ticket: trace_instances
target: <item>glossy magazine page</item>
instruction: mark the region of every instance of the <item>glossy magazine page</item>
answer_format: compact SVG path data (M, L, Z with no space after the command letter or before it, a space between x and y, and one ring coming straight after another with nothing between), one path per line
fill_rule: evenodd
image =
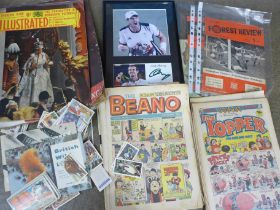
M1 69L2 81L2 86L0 108L1 121L22 120L28 120L39 119L43 111L56 111L65 105L73 98L78 100L87 105L91 104L90 93L90 82L88 60L87 38L85 21L84 6L82 1L71 3L39 4L35 6L27 6L7 8L5 12L0 13L1 19L1 32L5 38L5 47L1 49L4 51L0 59L3 64Z

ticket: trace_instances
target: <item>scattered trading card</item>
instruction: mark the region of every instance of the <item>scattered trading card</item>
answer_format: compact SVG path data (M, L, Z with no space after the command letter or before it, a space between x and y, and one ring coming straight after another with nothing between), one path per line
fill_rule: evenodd
M63 106L63 114L61 109L58 113L62 113L56 122L57 125L62 123L75 122L77 129L79 132L83 132L90 122L91 119L94 113L94 111L90 109L76 100L74 99L70 100L72 101L64 108Z
M40 130L50 137L54 137L62 135L60 133L56 132L53 130L49 128L45 127L41 128L40 129Z
M1 128L0 130L0 134L10 135L12 136L18 133L26 131L28 127L28 123L23 123L25 124L21 124L16 126L5 128Z
M44 126L43 122L44 118L45 115L49 113L45 111L44 110L40 118L38 123L37 128L43 128Z
M75 198L79 195L81 194L78 191L77 193L65 194L61 195L61 197L51 206L55 209L57 209L62 206L69 202Z
M137 154L139 150L139 149L134 146L131 144L127 142L125 142L122 146L122 147L117 156L117 158L122 159L129 160L133 160Z
M76 126L74 122L69 122L71 123L64 123L57 125L53 125L50 129L56 132L61 134L62 135L69 135L76 134L77 132Z
M59 116L63 114L67 109L68 108L68 104L66 105L59 110L58 109L57 113Z
M108 174L101 164L91 170L90 175L91 178L94 183L99 191L101 191L107 187L112 181L111 177Z
M81 117L82 120L87 124L89 124L92 117L94 113L95 112L78 101L74 99L72 99L69 104L68 109L71 112Z
M33 144L39 142L33 138L32 138L24 133L18 133L20 134L16 135L16 139L22 143L22 144L27 145Z
M94 169L97 166L102 163L103 160L101 156L98 152L94 146L91 142L91 141L88 140L88 141L84 143L84 146L86 154L86 159L87 157L86 162L88 166L89 164L90 169Z
M87 173L83 167L70 155L70 154L66 156L64 160L64 168L65 170L75 181L77 183L81 182L83 179L87 174Z
M54 125L58 118L59 117L55 111L54 111L52 112L51 112L45 115L44 116L42 120L42 122L44 126L49 128L53 125Z
M84 142L88 141L86 140L91 140L89 141L94 142L93 126L92 120L85 130L86 131L82 133L82 137Z
M76 126L78 131L81 132L86 128L87 124L84 121L83 122L79 116L73 113L68 111L68 108L59 118L56 123L58 125L65 123L67 123L74 122Z
M21 190L14 194L10 196L7 200L12 209L17 210L22 210L22 209L26 210L43 209L47 207L56 201L60 196L59 192L58 191L53 183L46 173L43 173L37 177L31 181L31 182L24 186Z
M121 159L116 158L115 161L113 171L115 174L119 174L122 175L135 177L140 178L142 173L142 164L143 163L134 161Z

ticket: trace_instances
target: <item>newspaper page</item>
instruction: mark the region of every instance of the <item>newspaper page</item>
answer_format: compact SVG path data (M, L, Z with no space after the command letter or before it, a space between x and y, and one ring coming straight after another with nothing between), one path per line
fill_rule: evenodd
M202 200L193 142L191 132L191 120L188 100L187 85L183 84L175 84L166 86L132 87L108 89L106 93L107 97L105 102L99 105L99 116L104 120L100 130L102 134L103 150L104 167L112 177L113 181L109 188L105 188L105 205L107 210L136 209L149 209L154 210L159 208L164 209L173 210L193 209L202 207ZM122 145L127 142L139 149L138 153L133 160L122 160L116 159L117 155L122 153L123 148ZM121 166L124 163L128 168L138 167L139 171L132 176L133 170L128 170L124 172ZM117 172L118 176L113 171Z
M280 164L279 148L273 124L267 99L263 98L247 99L218 102L197 103L192 104L193 110L195 133L195 140L199 157L199 164L201 168L201 174L206 201L206 205L207 209L244 209L248 210L252 209L279 209L280 195L280 177L279 162Z

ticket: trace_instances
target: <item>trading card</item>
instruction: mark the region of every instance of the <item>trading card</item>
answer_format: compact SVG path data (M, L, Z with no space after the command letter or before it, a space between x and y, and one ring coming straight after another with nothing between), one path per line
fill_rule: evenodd
M63 114L67 109L68 108L68 104L66 105L59 110L58 109L57 113L59 116Z
M107 187L112 181L111 177L108 174L101 164L91 170L90 175L91 178L94 183L99 191L101 191Z
M38 142L38 141L32 138L24 133L21 133L17 135L16 138L16 139L25 145L28 145L33 144Z
M103 160L101 156L98 152L94 146L89 139L88 141L84 143L84 146L86 154L86 164L89 165L90 169L94 169L97 166L102 163Z
M45 111L44 110L41 116L37 125L37 128L41 128L45 127L43 123L44 116L49 113Z
M122 146L122 147L117 156L117 158L122 159L129 160L133 160L137 154L139 150L139 149L132 145L132 144L125 142Z
M82 120L87 124L89 124L92 117L94 113L94 111L82 104L78 101L74 99L73 98L69 104L68 109L68 110L73 113L81 117Z
M84 130L90 122L91 119L94 113L94 111L90 109L74 99L72 99L70 103L67 106L64 111L60 110L60 113L62 113L58 119L55 124L58 124L70 122L75 122L77 128L79 132L83 132Z
M28 129L28 125L26 122L25 124L21 124L16 126L5 128L1 128L0 131L0 135L4 134L7 135L12 135L12 136L18 133L26 131Z
M45 115L44 116L42 120L42 122L44 125L44 126L49 128L50 127L53 125L54 125L58 118L59 117L55 111L54 111L52 112L51 112Z
M58 199L58 195L60 195L57 189L55 191L54 186L55 186L52 182L48 177L46 173L43 173L22 188L21 190L14 194L10 196L7 200L12 209L19 210L23 209L27 210L36 209L43 209L47 207L53 203Z
M77 193L65 194L60 197L52 206L53 209L57 209L65 204L69 202L81 194L78 191Z
M77 183L81 182L83 179L87 174L87 173L83 167L82 167L70 154L66 156L64 160L64 168L65 170L75 181Z
M71 112L66 109L62 115L61 114L58 120L57 120L55 124L58 125L65 123L67 123L74 122L76 126L78 131L81 132L83 132L87 125L86 122L84 122L81 118L81 117L76 114Z
M115 161L113 171L115 174L118 174L126 176L136 177L140 178L142 173L142 163L140 162L132 161L128 160L118 159L116 157Z

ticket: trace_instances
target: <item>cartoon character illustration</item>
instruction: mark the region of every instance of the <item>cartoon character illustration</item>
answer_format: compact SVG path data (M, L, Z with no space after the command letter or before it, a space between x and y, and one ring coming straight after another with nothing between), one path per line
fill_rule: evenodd
M267 160L269 161L271 168L274 168L274 157L272 156L270 151L268 151L267 154Z
M211 146L210 148L211 144L211 141L209 137L205 137L204 141L205 143L205 148L208 155L211 154Z
M214 154L219 154L221 151L221 141L217 142L217 140L216 139L212 139L210 143L211 153Z
M241 157L237 160L236 164L235 164L238 170L241 171L247 171L249 170L250 162L246 157L243 156Z
M141 162L146 163L147 163L151 155L150 154L147 149L146 149L144 144L141 144L141 147L138 152L138 158Z
M133 139L132 135L132 131L127 128L129 127L125 127L125 130L127 138L126 141L130 141L128 140L132 141Z
M183 138L183 126L178 123L177 124L175 128L176 132L176 134L177 134L179 138Z
M177 173L173 173L173 176L170 180L171 184L172 182L173 189L177 190L175 191L180 191L180 190L179 186L181 181L182 181L180 177L179 177Z
M225 180L223 178L219 178L219 179L214 180L213 184L215 192L218 193L222 193L225 189L227 185Z
M153 161L156 162L160 162L162 159L162 149L158 144L154 144L154 146L152 148L152 153Z
M161 202L163 201L162 190L162 188L160 184L159 180L151 180L150 185L150 203L154 203Z
M145 137L145 128L146 130L147 126L145 126L143 121L141 119L140 124L140 128L139 133L140 141L145 141L146 140Z
M184 144L178 144L174 145L171 145L171 159L172 161L179 160L183 160L187 158L186 149L186 145Z
M169 138L169 134L168 123L166 123L164 124L163 133L163 137L164 139L168 139Z
M189 170L188 169L184 169L185 179L185 184L187 192L191 197L191 193L193 190L193 188L191 183L189 179L190 179L190 175L191 175Z
M255 151L258 150L258 147L256 143L254 142L249 142L249 147L251 151Z
M226 195L223 199L221 203L224 210L246 210L253 210L255 205L254 199L251 194L240 192L234 192ZM245 201L247 202L244 202Z
M122 179L118 178L120 179L116 179L115 184L115 202L116 206L123 206L122 193L123 195L123 183Z
M161 127L158 134L158 140L163 140L163 129Z
M232 153L233 152L237 152L237 149L236 144L232 143L234 144L231 144Z

